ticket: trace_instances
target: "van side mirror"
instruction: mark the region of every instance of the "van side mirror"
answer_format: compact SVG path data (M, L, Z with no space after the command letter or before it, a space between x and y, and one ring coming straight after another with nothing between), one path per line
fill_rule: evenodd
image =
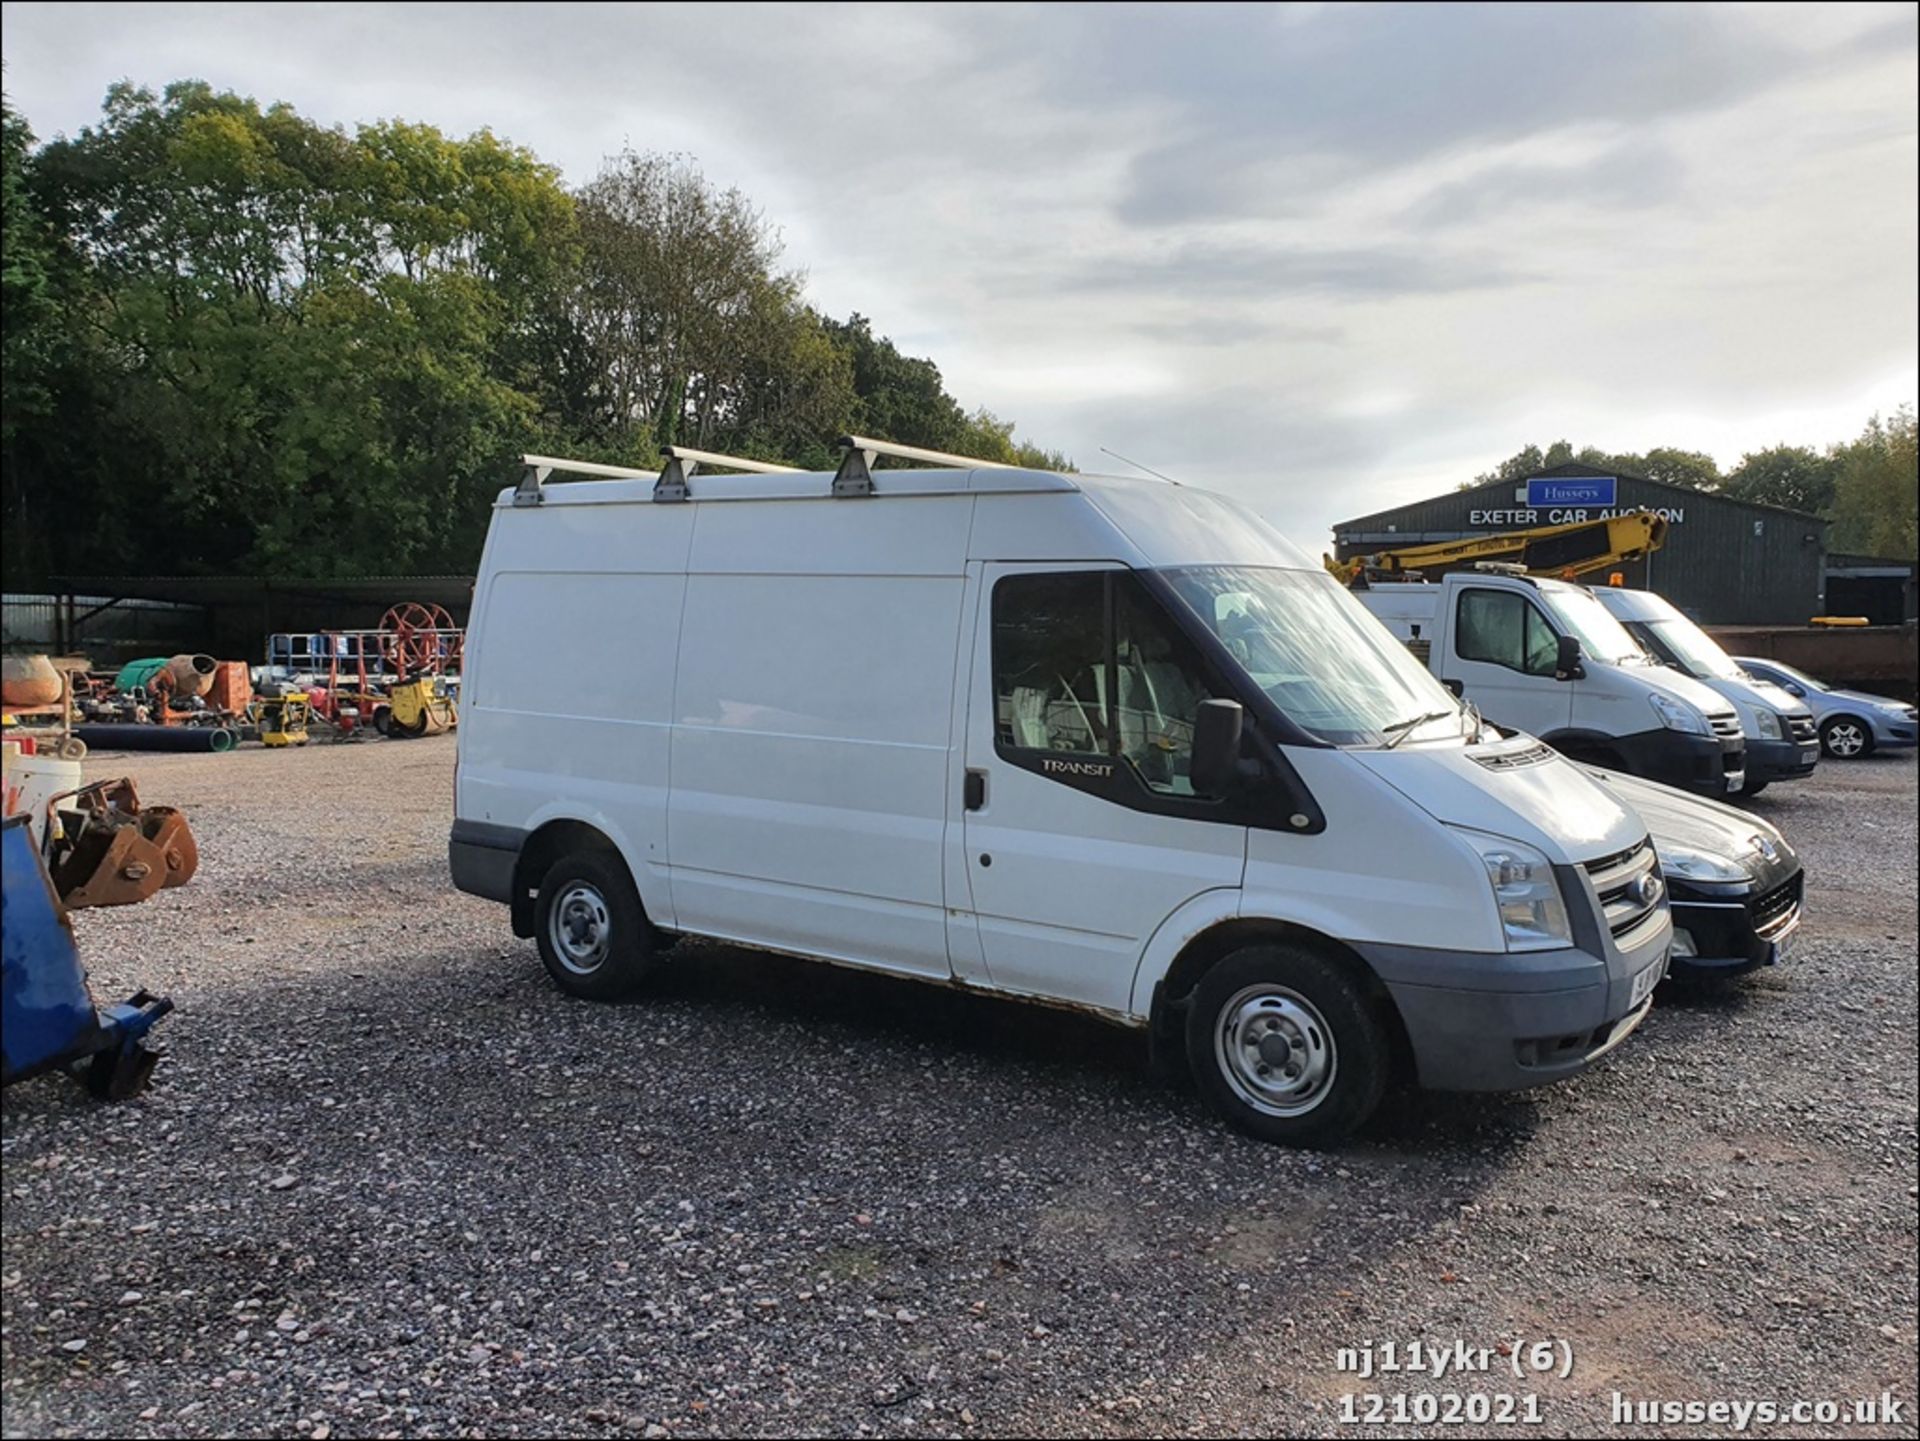
M1805 689L1797 683L1789 681L1784 683L1784 689L1791 695L1797 698L1804 698L1806 694Z
M1193 749L1189 767L1189 777L1197 794L1217 798L1225 795L1231 788L1237 774L1245 712L1238 702L1225 699L1210 699L1200 703L1196 716Z
M1555 675L1556 681L1566 681L1583 678L1585 674L1579 637L1562 634L1558 639Z

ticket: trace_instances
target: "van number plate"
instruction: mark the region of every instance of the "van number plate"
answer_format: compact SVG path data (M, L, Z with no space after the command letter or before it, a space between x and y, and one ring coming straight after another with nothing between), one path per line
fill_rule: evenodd
M1651 993L1668 968L1665 956L1645 968L1633 979L1629 1007L1630 1011L1638 1007Z

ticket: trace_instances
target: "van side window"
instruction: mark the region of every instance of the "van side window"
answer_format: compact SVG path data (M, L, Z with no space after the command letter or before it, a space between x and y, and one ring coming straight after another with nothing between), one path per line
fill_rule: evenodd
M1116 662L1118 701L1116 724L1118 749L1148 787L1163 794L1194 796L1189 774L1195 724L1200 703L1216 694L1207 685L1197 657L1157 603L1145 594L1136 580L1126 575L1116 586Z
M1194 796L1189 774L1194 727L1199 703L1215 694L1186 639L1125 571L1009 575L993 591L993 659L998 743L1004 749L1041 750L1123 758L1145 786L1164 795Z
M1532 675L1552 675L1556 670L1558 638L1537 609L1523 596L1511 591L1468 589L1460 595L1456 619L1455 651L1462 660L1489 662Z
M993 590L993 658L998 738L1001 747L1101 755L1108 753L1110 729L1104 706L1104 659L1106 652L1106 572L1013 575L1000 580Z

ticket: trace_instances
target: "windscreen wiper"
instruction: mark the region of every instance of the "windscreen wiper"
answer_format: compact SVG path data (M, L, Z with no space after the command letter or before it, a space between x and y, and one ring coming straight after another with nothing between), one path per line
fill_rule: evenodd
M1457 710L1431 712L1408 719L1393 722L1381 728L1382 734L1388 737L1382 749L1393 749L1423 723L1459 715Z

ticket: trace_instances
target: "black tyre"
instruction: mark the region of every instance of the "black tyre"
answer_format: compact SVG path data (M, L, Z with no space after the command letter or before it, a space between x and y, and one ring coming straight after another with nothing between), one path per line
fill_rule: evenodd
M1836 715L1822 722L1819 733L1823 754L1834 759L1856 759L1872 754L1875 747L1875 738L1871 727L1865 720L1849 715Z
M610 1000L630 995L646 981L655 967L660 940L647 918L629 872L617 852L596 849L577 851L560 858L546 872L536 898L534 935L544 964L552 979L568 994L595 1000Z
M1198 1087L1213 1108L1235 1128L1264 1141L1307 1147L1337 1144L1363 1124L1378 1106L1390 1077L1392 1055L1388 1032L1375 1003L1343 964L1306 947L1279 943L1250 946L1228 954L1206 972L1191 996L1186 1029L1188 1059Z

